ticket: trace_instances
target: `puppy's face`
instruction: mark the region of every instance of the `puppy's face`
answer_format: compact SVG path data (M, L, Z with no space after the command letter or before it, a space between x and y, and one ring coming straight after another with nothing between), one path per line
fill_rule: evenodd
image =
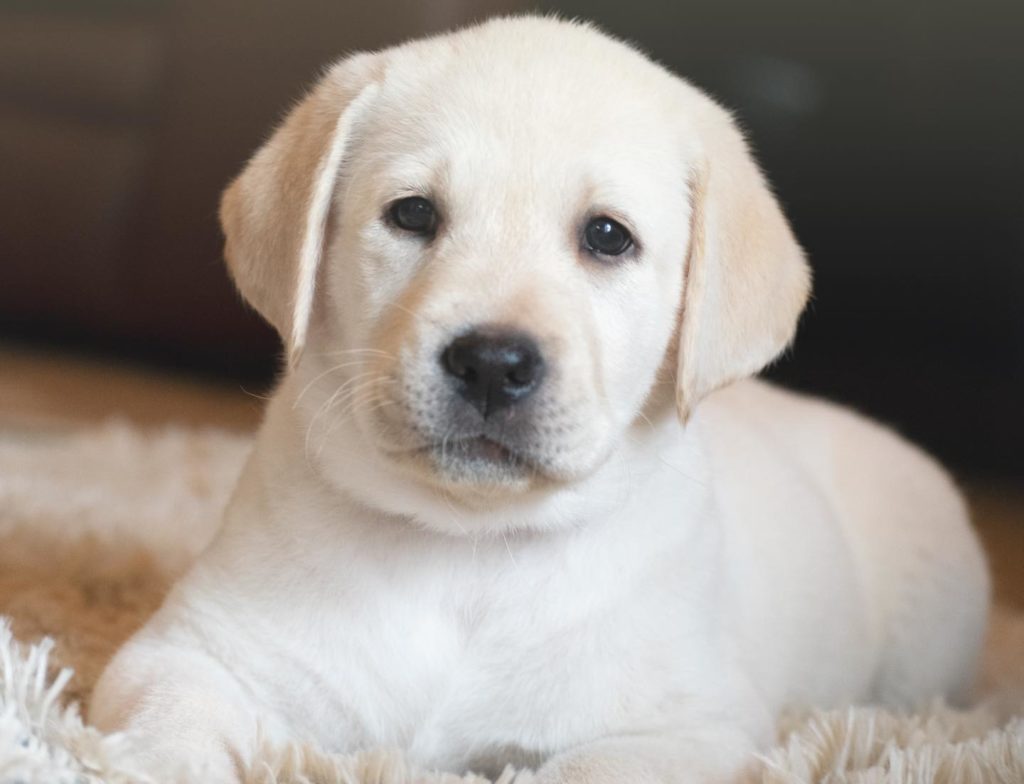
M282 331L292 351L295 399L316 456L353 455L374 467L373 485L394 489L404 483L443 497L447 505L500 506L577 483L600 467L644 409L659 413L659 371L665 367L683 413L707 390L761 366L787 343L807 290L807 275L800 253L727 115L694 90L625 46L584 27L539 19L503 20L349 62L335 68L287 121L226 194L222 210L229 262L244 294ZM718 149L721 169L712 178L708 163ZM665 357L675 336L680 356Z
M395 467L455 495L480 489L516 491L581 478L601 462L648 395L674 327L689 226L684 143L655 99L638 100L615 68L572 60L551 74L542 63L475 62L471 67L455 56L442 68L427 62L405 81L383 84L351 147L332 221L338 228L324 259L326 292L316 349L345 366L325 387L349 384L323 421L350 415L368 442ZM325 372L324 362L310 362L312 371Z

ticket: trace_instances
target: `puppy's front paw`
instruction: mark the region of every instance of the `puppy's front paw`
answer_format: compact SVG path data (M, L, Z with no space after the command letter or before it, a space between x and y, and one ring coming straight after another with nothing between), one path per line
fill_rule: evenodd
M593 742L555 756L539 769L534 784L724 784L739 781L753 746L744 734L729 730L696 738L681 735L616 737Z
M669 784L644 764L642 760L602 754L586 754L580 753L557 757L542 767L531 784Z

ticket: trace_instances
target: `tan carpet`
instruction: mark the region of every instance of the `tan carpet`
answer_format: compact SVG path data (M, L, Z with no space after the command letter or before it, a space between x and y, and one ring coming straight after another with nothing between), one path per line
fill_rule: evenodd
M155 609L168 585L210 537L248 448L249 438L212 430L167 429L144 432L124 424L110 423L71 434L7 434L0 438L0 614L8 618L0 628L0 782L113 783L143 781L131 767L118 736L106 737L82 724L76 704L86 704L91 687L110 654ZM989 651L986 687L991 699L973 712L958 713L938 705L917 716L894 716L870 708L789 717L779 728L779 746L766 754L751 779L766 784L924 784L928 782L1024 784L1024 720L1011 718L1024 704L1024 616L1007 612L998 617ZM396 752L374 751L348 758L298 746L264 750L251 763L250 782L316 782L320 784L411 784L483 780L410 771ZM501 781L525 784L531 776L509 772Z

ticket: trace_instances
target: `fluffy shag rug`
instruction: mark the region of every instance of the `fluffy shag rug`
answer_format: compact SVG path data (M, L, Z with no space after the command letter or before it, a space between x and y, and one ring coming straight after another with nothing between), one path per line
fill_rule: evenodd
M155 610L168 586L209 540L250 445L249 436L178 428L144 433L125 424L113 423L72 434L0 434L0 663L0 783L113 784L148 781L132 766L125 737L103 735L83 722L81 708L109 655ZM989 648L987 702L969 712L958 712L937 704L919 714L897 715L870 707L790 716L780 723L778 745L760 759L749 780L763 784L942 784L1024 784L1024 718L1012 717L1024 704L1024 617L998 614ZM480 777L411 771L397 751L377 750L344 757L304 745L281 748L264 747L249 764L249 784L427 784L486 783ZM529 784L531 773L507 771L500 784Z

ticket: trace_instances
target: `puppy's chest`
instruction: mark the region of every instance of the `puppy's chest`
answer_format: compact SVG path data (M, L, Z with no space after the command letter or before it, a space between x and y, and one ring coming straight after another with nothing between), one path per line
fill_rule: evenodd
M610 574L607 583L584 591L578 580L549 577L532 581L520 575L517 582L486 584L444 582L376 593L372 602L341 610L330 630L319 630L332 651L330 668L317 673L325 713L309 726L323 743L342 750L372 745L395 745L407 750L414 759L426 765L477 766L490 755L516 757L516 750L540 754L629 726L641 718L653 718L675 694L686 690L681 674L693 668L686 660L701 653L687 648L695 626L671 585L652 586L650 579L616 581Z

